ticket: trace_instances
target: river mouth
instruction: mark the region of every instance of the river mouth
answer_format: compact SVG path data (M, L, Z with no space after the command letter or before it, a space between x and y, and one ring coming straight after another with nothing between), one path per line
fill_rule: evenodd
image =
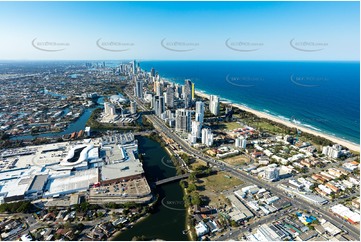
M151 214L143 220L136 224L130 229L123 232L114 238L114 240L122 241L131 240L135 237L141 238L145 240L152 240L157 239L171 241L184 241L188 240L188 236L182 233L185 229L186 212L183 201L183 191L178 182L174 182L157 187L154 192L158 194L158 201ZM159 143L146 137L141 136L137 136L139 148L139 152L146 155L143 156L143 166L148 181L152 182L176 175L176 170L167 163L168 167L162 163L162 159L170 160L169 156Z

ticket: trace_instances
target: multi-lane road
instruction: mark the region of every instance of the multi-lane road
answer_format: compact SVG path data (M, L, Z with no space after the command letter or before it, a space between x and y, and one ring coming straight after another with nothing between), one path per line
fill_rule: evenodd
M211 164L216 167L224 168L224 170L228 172L242 180L249 183L254 184L269 190L274 194L281 198L289 199L289 197L280 189L274 184L256 178L226 163L219 161L215 160L192 148L169 128L167 127L161 119L154 115L146 115L153 124L155 128L164 133L170 138L174 140L184 151L205 162ZM302 200L297 200L297 198L291 200L292 204L300 209L311 211L311 212L316 211L325 219L333 223L337 226L342 226L342 229L346 231L353 237L358 241L360 237L360 229L346 222L342 219L336 216L327 210L322 207L306 201ZM139 107L148 112L148 110L139 100L128 94L132 99L136 101Z

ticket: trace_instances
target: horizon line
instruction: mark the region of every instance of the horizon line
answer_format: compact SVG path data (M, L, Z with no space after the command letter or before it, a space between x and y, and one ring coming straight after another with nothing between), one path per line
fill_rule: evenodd
M209 60L205 59L188 59L190 60L184 59L144 59L132 58L130 59L58 59L60 60L54 59L0 59L0 62L34 62L47 61L51 62L62 61L70 61L68 62L75 61L134 61L132 60L141 61L238 61L257 62L262 62L260 61L269 62L360 62L360 60L270 60L244 60L222 59L213 59Z

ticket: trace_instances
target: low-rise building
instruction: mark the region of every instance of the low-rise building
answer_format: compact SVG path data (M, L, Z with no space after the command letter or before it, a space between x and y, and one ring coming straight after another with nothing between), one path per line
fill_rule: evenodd
M234 195L233 194L226 197L230 200L230 201L234 209L233 212L233 213L228 214L236 221L240 221L247 220L253 217L254 216L252 212Z
M334 236L342 232L341 231L341 230L333 224L328 221L324 223L323 222L322 226L327 233L332 236Z
M204 222L202 221L200 221L195 227L196 233L198 237L200 237L208 233L209 232L208 228Z
M331 207L331 211L338 216L344 219L353 224L356 224L360 222L360 214L357 213L352 211L347 207L341 204L334 205L336 206Z

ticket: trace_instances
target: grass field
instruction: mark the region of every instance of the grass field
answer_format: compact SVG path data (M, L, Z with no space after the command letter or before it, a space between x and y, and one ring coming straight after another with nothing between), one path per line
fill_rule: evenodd
M243 155L240 155L236 156L224 159L223 161L231 165L237 166L242 165L244 165L250 162L250 160L247 156Z
M269 131L275 133L284 133L284 130L267 122L261 121L259 122L254 122L249 125L259 130Z
M237 128L241 128L242 127L239 123L235 122L221 122L223 123L213 124L211 127L212 129L217 130L223 131L224 129L229 130L233 130Z
M190 167L193 171L194 170L198 167L202 166L206 166L206 162L202 161L203 160L196 159L196 161L191 164Z
M225 129L230 130L232 130L238 128L242 128L242 127L239 123L235 122L225 122L224 125L225 125Z
M232 177L230 174L223 172L218 172L220 173L203 178L198 179L199 181L195 184L197 185L197 189L201 195L207 196L210 200L210 201L209 205L218 207L227 203L225 196L221 195L223 191L228 190L236 186L243 184L243 182L237 178Z
M200 178L201 181L203 181L199 184L202 185L205 189L218 193L222 191L230 189L235 186L237 186L243 184L243 182L237 178L234 177L224 172L218 172L217 174L209 176L204 178Z

